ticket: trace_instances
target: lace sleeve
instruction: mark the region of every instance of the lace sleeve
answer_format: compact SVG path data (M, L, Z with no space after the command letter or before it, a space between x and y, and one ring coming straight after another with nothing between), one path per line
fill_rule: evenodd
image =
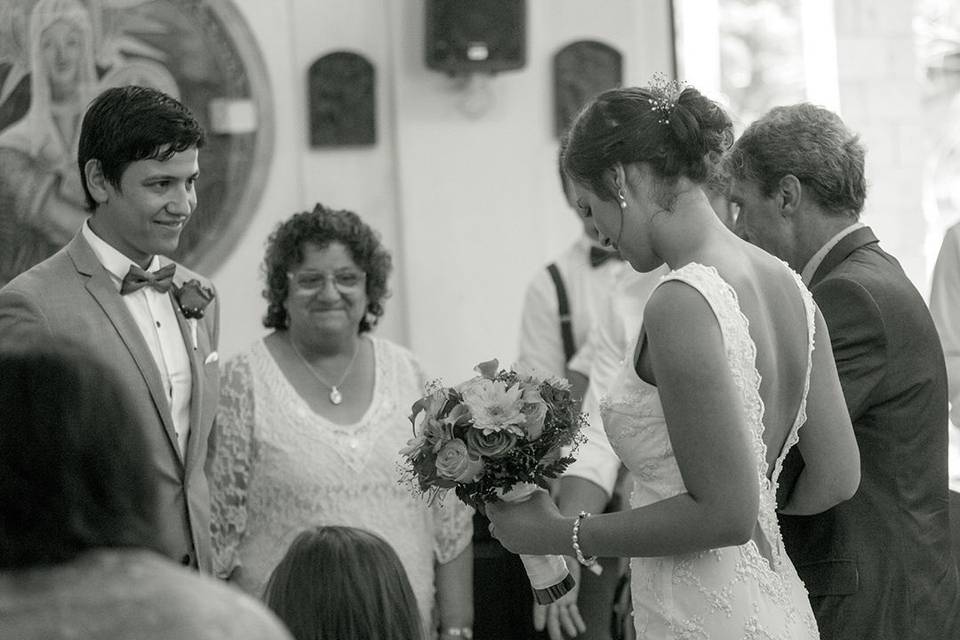
M237 549L246 529L247 511L247 489L252 463L251 449L254 418L254 404L251 372L247 358L239 357L226 364L222 377L218 415L213 443L210 483L211 503L211 530L216 576L226 579L241 565Z
M435 501L432 507L434 538L434 549L437 561L442 564L449 562L461 554L466 547L471 543L473 531L473 509L462 502L451 492L442 500Z

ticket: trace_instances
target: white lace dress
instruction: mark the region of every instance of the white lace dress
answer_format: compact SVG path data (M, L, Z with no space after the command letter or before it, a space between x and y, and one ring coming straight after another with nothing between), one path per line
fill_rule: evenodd
M422 393L424 377L420 366L409 351L386 340L371 336L376 360L373 399L364 416L355 424L337 425L314 413L290 384L261 340L224 365L211 483L212 532L218 576L225 577L239 566L238 583L249 593L260 596L270 574L298 533L316 525L347 525L366 529L383 537L392 545L406 569L427 629L432 628L431 618L434 601L434 561L445 563L460 554L472 540L472 510L456 500L445 500L443 506L429 507L399 479L400 450L413 435L408 418L411 406Z
M764 406L759 392L760 376L755 364L756 350L734 289L712 268L694 262L664 276L663 281L682 280L700 291L718 318L733 377L740 389L751 434L760 495L758 519L760 534L746 544L675 556L631 559L632 593L637 638L649 639L718 640L794 640L820 637L805 588L785 552L775 512L776 482L786 451L797 442L799 426L806 420L805 410L813 348L814 308L812 298L797 276L796 281L806 309L809 344L807 368L800 410L774 468L772 481L766 478L766 448L762 439ZM614 450L635 477L631 505L639 508L686 492L671 445L657 388L643 381L636 373L632 359L628 357L620 374L601 404L604 426Z

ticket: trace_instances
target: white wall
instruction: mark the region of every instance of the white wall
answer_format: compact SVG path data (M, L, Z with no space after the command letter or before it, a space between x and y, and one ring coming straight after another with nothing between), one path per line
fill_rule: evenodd
M556 173L557 140L553 136L552 54L577 38L601 39L621 51L626 84L641 84L654 72L671 70L668 0L605 0L602 12L593 0L528 0L527 67L493 77L487 84L493 101L486 113L471 118L458 107L464 95L448 77L424 68L424 0L234 0L259 43L272 84L276 124L275 152L263 197L247 231L225 263L213 275L223 301L222 350L227 357L263 333L260 267L265 239L276 223L316 202L354 210L378 229L395 258L394 295L378 333L412 347L432 372L453 383L467 376L475 362L497 356L506 364L514 361L522 293L529 278L578 234L578 223L563 201ZM350 150L310 150L306 122L306 71L315 58L336 49L349 49L370 58L377 72L378 141L375 147Z
M263 333L260 264L266 237L277 222L318 202L356 211L380 231L394 258L393 294L378 333L412 347L433 373L453 382L467 375L475 362L497 356L506 364L514 361L523 289L530 277L575 237L578 225L562 199L555 170L557 143L553 135L552 55L565 44L581 38L602 39L623 53L626 84L642 84L654 72L671 68L669 0L604 0L601 11L594 0L528 0L527 67L487 79L490 106L481 116L468 116L460 106L466 96L454 80L424 67L424 0L221 0L235 4L258 41L272 87L276 127L275 150L263 196L247 230L224 264L212 275L221 292L223 306L222 351L228 357ZM841 112L850 125L862 133L868 148L869 198L864 220L875 227L885 247L899 258L922 292L927 288L920 195L919 111L910 26L912 0L835 0ZM378 144L360 149L313 150L309 146L306 118L306 72L317 57L340 48L360 52L375 64Z
M913 0L835 0L837 55L842 115L847 125L859 133L866 150L867 198L862 218L876 233L882 247L898 259L906 272L925 296L929 290L928 277L935 255L925 255L928 222L924 217L922 202L926 155L921 103L921 89L912 24L914 12Z
M426 70L423 64L423 2L390 3L394 30L393 68L396 81L397 168L399 175L410 343L433 371L452 381L470 374L473 364L496 356L508 364L514 360L523 291L530 276L576 237L580 226L563 200L556 169L557 142L553 134L552 55L571 41L588 37L600 38L623 52L627 84L642 82L655 70L670 70L666 3L607 0L601 12L592 1L530 0L527 65L522 71L498 75L488 81L493 103L485 114L472 119L457 108L462 96L453 89L454 82L441 74Z

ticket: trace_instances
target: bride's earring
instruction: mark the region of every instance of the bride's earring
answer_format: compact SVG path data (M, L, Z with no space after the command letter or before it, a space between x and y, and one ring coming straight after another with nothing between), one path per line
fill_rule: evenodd
M618 190L618 196L621 215L619 228L616 239L614 243L618 251L620 248L620 243L622 236L624 224L624 216L627 206L626 200L622 190Z

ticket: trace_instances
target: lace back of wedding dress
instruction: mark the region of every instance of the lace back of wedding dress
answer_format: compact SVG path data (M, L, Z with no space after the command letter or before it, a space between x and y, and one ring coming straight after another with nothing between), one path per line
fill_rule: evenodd
M819 636L807 593L783 547L775 512L776 483L785 453L797 440L797 429L804 421L812 348L808 349L806 378L799 410L768 479L767 447L764 442L764 405L760 392L761 377L756 362L757 352L735 290L712 267L691 263L665 276L662 281L679 280L699 291L716 315L731 372L744 410L759 491L759 504L754 539L743 544L660 557L631 558L631 585L637 638L694 638L701 640L813 640ZM637 375L631 358L626 359L619 375L601 402L601 414L610 444L635 479L630 505L638 509L681 494L687 491L671 443L659 391ZM813 304L806 290L797 280L806 311L808 334L813 335Z
M665 276L664 280L680 280L696 288L705 298L718 319L735 383L742 394L750 431L760 491L760 501L757 526L753 538L753 542L775 571L780 571L784 564L785 556L776 513L776 497L777 483L786 454L799 441L799 429L806 420L806 403L809 390L815 325L814 303L811 295L795 272L791 271L804 304L807 330L807 359L803 390L797 414L776 460L770 478L767 477L767 447L764 441L764 404L760 394L761 376L756 365L756 346L749 332L749 319L743 314L735 289L721 277L715 268L697 263L692 263Z

